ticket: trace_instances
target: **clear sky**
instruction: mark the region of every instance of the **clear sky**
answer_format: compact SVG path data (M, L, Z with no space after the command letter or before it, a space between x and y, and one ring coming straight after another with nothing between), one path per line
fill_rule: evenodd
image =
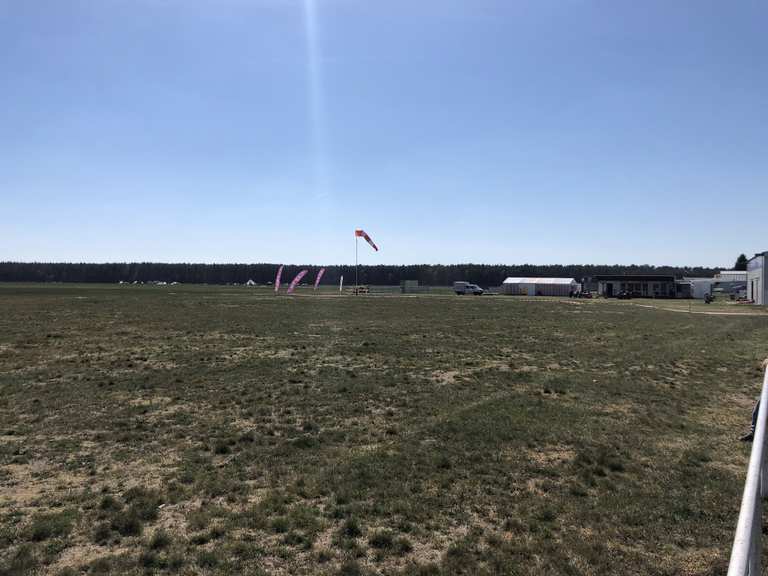
M738 254L768 250L768 2L756 1L405 0L0 0L0 260L348 263L354 260L354 227L365 227L382 250L360 252L364 263L640 263L686 265L731 265Z

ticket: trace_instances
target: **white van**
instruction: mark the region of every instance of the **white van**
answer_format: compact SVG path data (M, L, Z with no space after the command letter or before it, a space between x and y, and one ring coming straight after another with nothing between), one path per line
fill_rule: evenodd
M482 295L484 292L484 290L478 286L464 281L456 281L453 285L454 292L458 295L470 294L477 295Z

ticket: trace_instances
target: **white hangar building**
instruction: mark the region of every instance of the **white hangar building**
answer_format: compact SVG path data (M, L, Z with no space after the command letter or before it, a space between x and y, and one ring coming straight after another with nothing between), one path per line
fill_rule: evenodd
M768 251L756 254L748 261L746 285L747 285L747 299L752 301L756 304L763 305L768 305L768 268L766 260L768 256Z
M527 277L510 277L505 279L501 287L501 294L537 296L567 296L581 291L581 285L572 278Z

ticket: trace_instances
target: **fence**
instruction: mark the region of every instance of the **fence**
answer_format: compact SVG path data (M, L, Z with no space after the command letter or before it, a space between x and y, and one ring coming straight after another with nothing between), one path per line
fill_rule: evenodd
M768 367L766 367L757 419L749 464L728 572L728 576L758 576L761 572L762 498L768 495L768 470L766 466L766 452L765 448L766 430L766 422L768 418Z

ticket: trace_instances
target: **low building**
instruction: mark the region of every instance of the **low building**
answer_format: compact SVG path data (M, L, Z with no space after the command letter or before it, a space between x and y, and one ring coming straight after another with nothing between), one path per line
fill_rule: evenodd
M681 280L677 281L678 284L686 283L690 285L690 297L696 299L705 299L707 295L711 295L713 291L713 278L685 277Z
M740 282L742 283L746 282L747 276L747 271L733 270L723 270L715 274L713 281L718 282Z
M678 287L674 275L650 275L601 275L595 276L598 286L598 294L607 298L615 297L620 293L627 293L633 297L662 298L678 298Z
M572 278L523 277L510 277L505 279L500 289L502 294L515 295L542 296L569 296L578 293L581 289L581 285Z
M598 291L598 283L596 277L585 277L581 279L581 284L582 292L586 292L595 293Z
M420 286L418 280L404 280L401 282L400 289L401 293L405 294L412 293L422 293L431 291L429 286Z
M723 270L716 274L713 279L713 292L737 296L746 291L747 277L747 271L727 270Z
M746 298L756 304L763 305L768 305L768 268L765 263L768 252L757 253L754 257L750 259L747 266L746 289Z

